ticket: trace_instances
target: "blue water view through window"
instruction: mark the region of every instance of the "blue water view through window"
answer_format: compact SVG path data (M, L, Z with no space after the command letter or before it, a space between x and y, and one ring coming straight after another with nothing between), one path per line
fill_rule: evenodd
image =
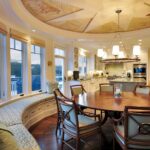
M55 68L56 80L58 83L59 88L62 92L64 89L64 62L65 54L64 50L62 50L57 48L56 47L54 51L55 57Z
M22 62L22 58L23 44L21 41L16 40L12 38L10 40L10 50L11 66L11 95L14 96L23 92L23 87L22 89L23 84L22 71L23 67L21 66L23 66Z
M31 64L32 80L32 91L40 90L41 88L41 47L34 45L32 45L31 54Z

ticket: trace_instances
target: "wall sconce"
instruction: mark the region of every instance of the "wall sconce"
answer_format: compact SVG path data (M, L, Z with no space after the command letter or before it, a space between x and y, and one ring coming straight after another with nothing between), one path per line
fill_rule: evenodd
M48 61L47 65L48 63L48 66L50 66L52 65L52 61Z
M114 45L112 49L112 53L115 57L116 59L119 54L119 45Z
M141 49L139 45L134 45L133 48L133 55L137 57L135 58L138 58L140 54L140 49Z

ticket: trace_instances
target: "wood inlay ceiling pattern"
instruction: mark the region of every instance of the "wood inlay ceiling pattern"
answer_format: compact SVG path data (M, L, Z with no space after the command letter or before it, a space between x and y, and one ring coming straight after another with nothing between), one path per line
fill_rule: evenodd
M64 2L65 0L61 2L61 8L58 4L59 1L55 0L22 0L22 2L26 9L35 17L45 23L51 26L52 26L65 30L82 33L82 32L94 34L105 33L112 33L117 31L117 17L114 11L118 8L122 9L123 11L120 17L120 31L124 32L129 31L137 30L146 28L150 28L150 0L127 0L123 1L117 0L116 1L108 0L103 1L97 0L92 1L90 0L71 0Z

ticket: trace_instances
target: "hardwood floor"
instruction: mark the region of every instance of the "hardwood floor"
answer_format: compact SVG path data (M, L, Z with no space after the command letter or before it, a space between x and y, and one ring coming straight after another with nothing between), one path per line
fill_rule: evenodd
M48 117L43 120L35 125L34 127L30 128L30 131L33 136L34 136L41 148L41 150L60 150L61 141L60 138L56 138L55 134L56 120L56 115L55 115ZM102 128L103 133L102 136L102 146L100 147L99 137L98 135L92 136L86 139L83 139L88 143L84 144L81 144L81 145L80 149L83 150L112 150L112 126L110 120L108 120ZM116 144L116 150L121 150L117 143ZM69 148L67 146L63 149L68 150L69 150ZM74 141L70 141L72 142L70 143L74 145L75 143Z

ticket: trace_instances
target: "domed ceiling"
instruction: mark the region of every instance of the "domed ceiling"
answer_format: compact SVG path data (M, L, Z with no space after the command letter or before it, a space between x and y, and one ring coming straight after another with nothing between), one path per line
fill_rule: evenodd
M118 8L122 10L122 12L120 15L120 31L124 32L128 31L132 31L146 28L150 28L150 0L22 0L22 2L26 9L34 16L38 19L47 24L61 29L75 32L84 33L96 34L103 33L112 33L118 31L118 22L117 15L115 12Z

